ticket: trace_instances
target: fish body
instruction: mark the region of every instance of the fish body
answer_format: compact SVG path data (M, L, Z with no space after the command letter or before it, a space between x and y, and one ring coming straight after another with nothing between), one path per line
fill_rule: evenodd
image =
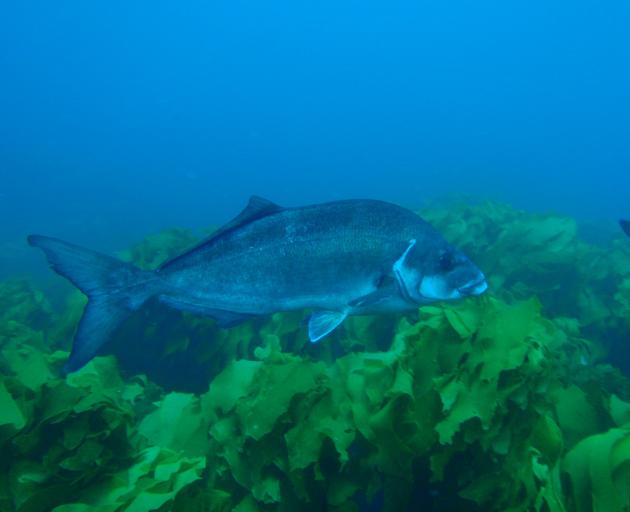
M630 221L621 219L619 222L620 226L624 232L629 238L630 236Z
M357 314L366 312L360 305L350 306L351 302L376 290L413 239L424 245L434 243L435 231L419 217L408 210L379 201L356 200L280 210L225 232L161 267L158 273L168 284L173 302L189 300L209 308L254 315L308 308L350 311ZM389 298L381 304L388 309L414 309L418 306L402 299L395 285Z
M253 197L242 213L203 242L152 271L143 271L123 262L52 238L32 235L28 242L43 249L53 269L70 280L88 295L89 301L78 329L67 370L72 371L79 368L93 357L127 315L151 297L157 296L161 302L177 309L215 318L223 326L230 326L253 317L281 311L314 309L308 325L310 341L317 341L333 330L349 315L414 311L420 305L439 300L448 300L482 293L487 287L484 275L466 256L446 242L436 230L412 211L386 202L371 200L348 200L295 208L284 208L261 198Z

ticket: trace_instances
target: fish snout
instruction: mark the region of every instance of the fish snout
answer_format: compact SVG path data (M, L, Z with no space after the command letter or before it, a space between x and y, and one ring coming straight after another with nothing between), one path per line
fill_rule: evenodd
M474 296L479 295L486 291L488 287L487 282L484 275L482 273L478 278L468 283L463 286L458 288L458 292L463 296Z

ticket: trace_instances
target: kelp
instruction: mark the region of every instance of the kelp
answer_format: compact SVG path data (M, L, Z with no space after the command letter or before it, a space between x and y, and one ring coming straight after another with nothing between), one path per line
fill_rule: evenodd
M508 301L536 295L541 301L547 314L552 317L562 316L579 319L580 326L592 337L603 341L625 337L630 329L630 246L621 234L607 246L589 245L578 236L578 226L575 220L557 215L531 214L516 210L510 206L488 201L474 205L453 202L446 207L429 209L421 213L446 236L448 240L462 248L488 274L491 292Z
M618 370L604 362L610 336L627 337L630 314L630 244L620 238L604 249L581 241L575 221L556 216L526 214L492 202L429 210L425 215L477 262L490 278L490 293L476 299L421 307L419 321L395 316L351 318L329 338L318 344L307 343L301 313L278 314L223 331L211 321L150 304L126 323L108 348L117 356L98 357L78 372L65 377L60 373L84 299L73 293L64 311L54 311L43 294L24 281L0 283L0 510L24 512L176 511L404 510L623 511L630 506L630 383ZM191 233L173 230L149 238L124 255L144 268L152 268L195 242Z
M137 413L151 394L146 382L140 379L123 382L112 358L97 358L82 370L63 379L58 376L58 365L67 357L67 353L39 354L29 346L11 344L4 348L2 355L16 376L3 376L0 382L0 436L3 478L0 482L0 509L30 512L57 510L150 510L172 499L179 490L199 478L205 464L204 456L184 458L180 452L149 443L136 429Z
M188 230L177 228L172 228L148 236L144 239L118 255L123 260L132 262L139 267L143 269L150 270L154 269L164 262L176 256L192 246L197 242L197 238L193 233Z
M34 288L30 283L23 279L12 279L2 282L0 289L0 336L5 336L5 329L18 324L25 325L32 329L42 331L49 329L55 323L55 316L51 306L42 292Z

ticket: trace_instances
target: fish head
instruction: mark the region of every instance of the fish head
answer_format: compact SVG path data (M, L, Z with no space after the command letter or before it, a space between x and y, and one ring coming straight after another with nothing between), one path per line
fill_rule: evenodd
M457 299L469 296L481 295L487 288L486 279L482 271L460 250L452 246L443 240L428 244L417 243L412 239L406 251L394 266L394 273L398 281L401 292L408 300L418 304L424 304L436 301Z

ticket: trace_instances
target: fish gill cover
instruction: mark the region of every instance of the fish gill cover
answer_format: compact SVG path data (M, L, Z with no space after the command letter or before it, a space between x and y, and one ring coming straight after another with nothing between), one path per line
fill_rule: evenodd
M625 344L630 330L630 243L621 236L606 247L591 246L579 238L572 218L529 214L491 202L429 209L422 214L477 262L489 278L491 294L457 303L422 307L418 323L394 316L352 318L324 344L308 344L300 314L280 314L223 331L210 321L150 304L127 322L110 348L116 354L99 357L65 379L60 374L85 299L75 291L59 312L28 281L5 281L0 288L0 510L25 512L168 511L413 510L417 509L452 510L621 511L630 508L630 381L605 359ZM149 269L196 241L186 230L170 230L148 238L122 256Z

